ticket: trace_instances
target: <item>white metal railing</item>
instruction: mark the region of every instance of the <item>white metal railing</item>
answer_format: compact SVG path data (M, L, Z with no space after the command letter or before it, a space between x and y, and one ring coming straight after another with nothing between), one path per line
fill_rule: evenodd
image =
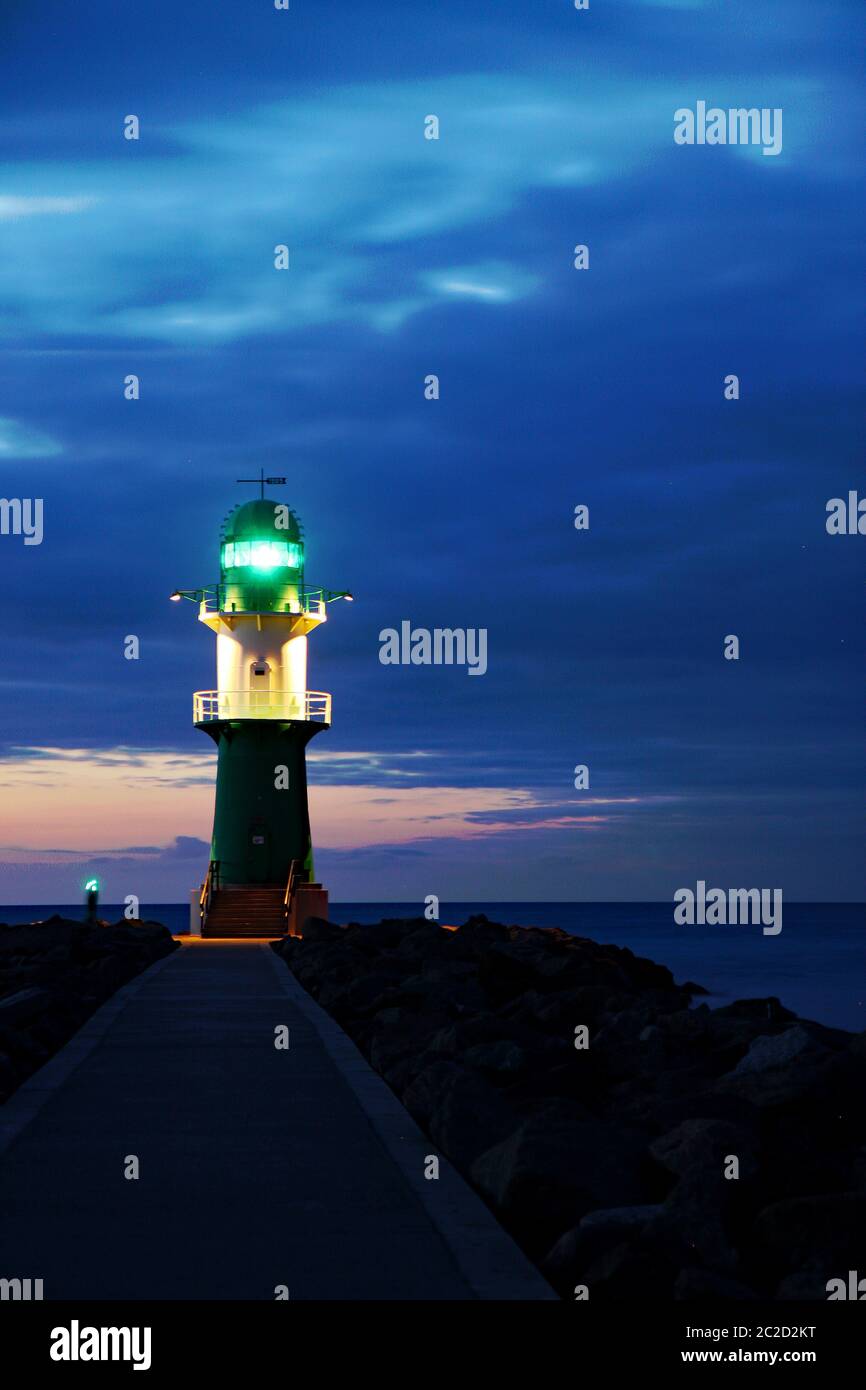
M236 719L302 720L331 724L331 695L323 692L285 692L265 690L247 690L243 691L201 691L194 694L194 723Z
M285 602L278 608L269 607L262 609L259 605L259 593L248 584L239 582L227 586L221 585L211 589L203 590L200 602L200 614L214 614L220 612L235 613L240 615L265 611L271 613L302 615L325 621L327 617L325 590L309 590L301 592L298 597ZM232 589L235 595L230 605L227 596L227 588Z

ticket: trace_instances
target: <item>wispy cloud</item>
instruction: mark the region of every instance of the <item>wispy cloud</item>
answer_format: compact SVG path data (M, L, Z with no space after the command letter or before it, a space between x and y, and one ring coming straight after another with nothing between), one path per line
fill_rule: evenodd
M67 215L81 212L92 206L96 200L92 197L82 196L59 197L43 196L0 196L0 220L12 220L29 217Z
M490 259L497 222L542 191L599 186L672 157L672 111L689 96L668 79L643 82L639 90L615 72L580 81L553 69L546 78L480 75L411 82L345 87L160 130L159 153L149 153L146 127L140 143L101 161L22 161L6 168L0 210L0 327L26 334L127 336L206 344L342 321L361 321L387 332L417 313L449 299L499 308L533 293L539 277L505 255ZM788 78L748 84L776 104L797 94L802 115L801 160L818 97L813 85ZM441 117L440 140L425 141L423 119L432 108ZM727 80L711 87L716 99L742 98L742 86ZM450 234L458 232L473 259L454 265ZM273 269L275 245L290 247L291 270ZM69 217L60 254L53 215ZM786 121L786 148L799 137Z
M485 263L472 266L445 269L430 273L425 278L425 282L436 294L493 303L508 303L529 293L537 282L534 278L524 273L516 272L514 268L504 263Z
M0 862L28 862L48 856L150 856L164 849L167 826L181 843L207 840L213 809L214 756L126 748L94 749L34 746L8 750L0 761L0 791L16 808L14 841L0 846ZM523 831L592 830L638 806L638 798L589 798L566 802L523 787L410 785L389 775L397 760L392 754L341 753L331 758L333 777L341 767L350 775L347 781L314 779L309 792L315 843L322 848L347 849L381 844L404 845L443 839L482 840ZM418 750L407 759L418 761L430 756ZM365 769L368 781L350 780Z
M52 457L61 453L62 449L59 443L40 431L8 417L0 417L0 461L9 460Z
M8 817L0 860L19 862L20 846L30 851L46 851L62 845L69 852L91 855L97 845L100 853L125 851L130 845L161 845L178 835L203 839L209 837L212 811L214 756L206 752L200 756L122 748L99 749L35 746L8 750L0 763L0 791L5 805L15 805L14 821Z

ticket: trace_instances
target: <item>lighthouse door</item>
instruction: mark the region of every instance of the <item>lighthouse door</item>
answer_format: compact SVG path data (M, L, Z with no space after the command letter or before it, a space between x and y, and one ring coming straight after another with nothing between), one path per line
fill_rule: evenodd
M268 717L270 700L270 664L265 660L261 659L251 663L249 677L249 700L251 717Z
M261 883L269 881L269 863L270 849L268 833L263 818L255 817L249 822L247 858L249 882Z

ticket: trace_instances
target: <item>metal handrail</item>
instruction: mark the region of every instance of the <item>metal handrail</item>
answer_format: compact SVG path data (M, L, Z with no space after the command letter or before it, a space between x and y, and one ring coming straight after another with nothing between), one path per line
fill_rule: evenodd
M208 867L206 878L202 886L199 903L200 918L203 925L205 923L214 892L219 890L220 872L220 861L210 861Z
M300 591L298 599L287 601L281 610L238 607L226 608L226 593L227 587L235 588L242 597L245 589L252 587L247 583L239 582L230 586L221 585L201 590L200 613L207 614L226 613L230 615L242 615L247 613L270 612L300 616L316 617L323 620L327 617L326 611L327 595L324 589Z
M287 919L290 914L292 900L297 880L300 876L302 866L300 860L293 859L290 863L286 887L284 895L284 915Z
M310 721L329 725L331 721L331 697L329 693L311 691L291 692L248 689L243 691L226 691L220 690L195 692L193 699L193 719L196 724L220 720L243 719L258 719Z

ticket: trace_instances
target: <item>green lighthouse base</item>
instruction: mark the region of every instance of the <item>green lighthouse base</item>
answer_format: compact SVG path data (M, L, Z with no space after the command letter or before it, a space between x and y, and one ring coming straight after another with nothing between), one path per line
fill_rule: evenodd
M304 751L311 738L328 726L316 721L251 719L243 720L216 720L195 724L215 741L219 753L211 860L218 863L220 885L286 884L293 860L302 864L306 881L314 879Z

